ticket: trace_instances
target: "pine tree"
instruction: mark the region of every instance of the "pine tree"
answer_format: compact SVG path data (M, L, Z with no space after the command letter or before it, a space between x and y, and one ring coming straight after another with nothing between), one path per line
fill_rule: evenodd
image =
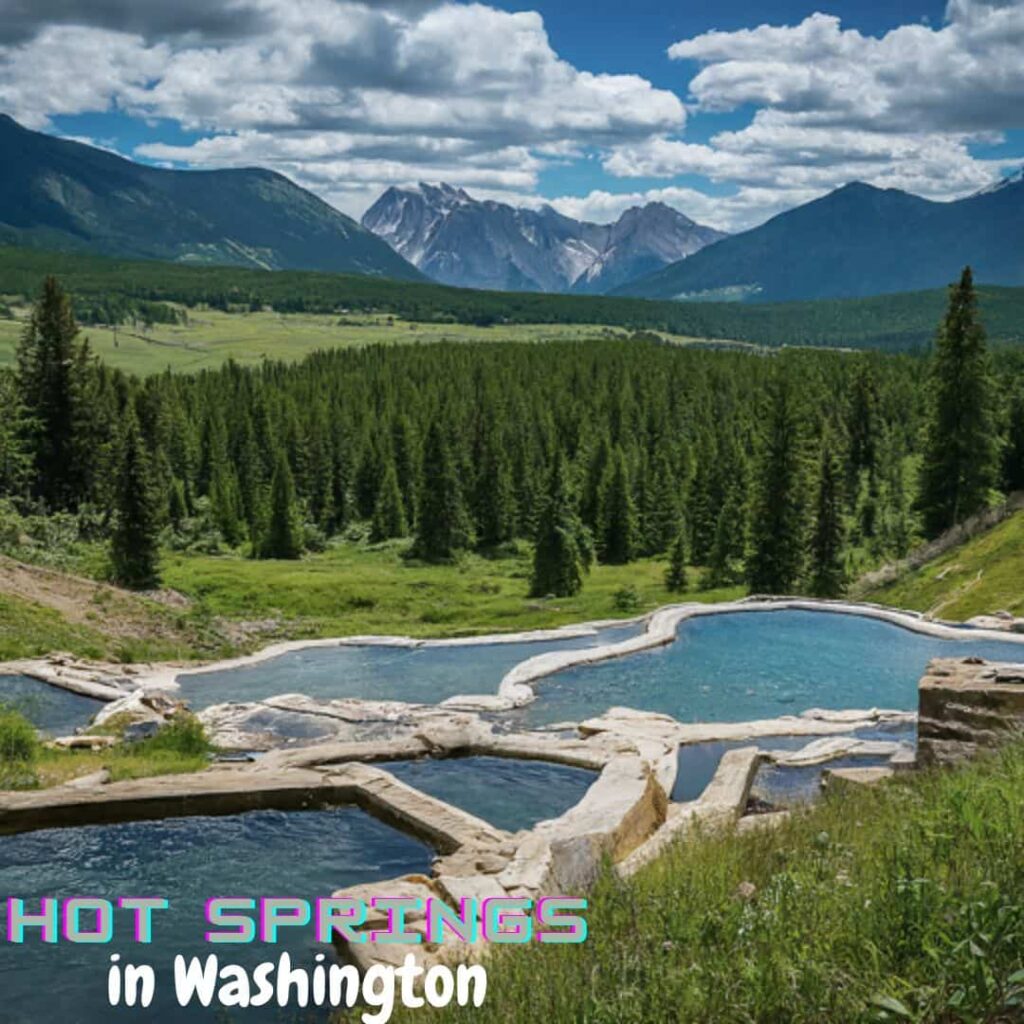
M645 553L649 555L657 555L669 550L677 538L681 510L679 496L674 475L666 454L662 453L655 458L650 507L646 524Z
M62 509L74 506L82 496L81 462L75 457L81 452L76 443L76 419L81 413L82 376L89 371L88 349L77 340L79 331L69 298L54 277L47 277L20 343L17 357L20 404L25 413L34 472L34 490L51 509Z
M478 479L476 501L478 533L478 541L481 548L491 549L510 542L515 536L516 517L515 492L511 467L504 445L492 433L488 436L483 453L483 462Z
M400 488L396 468L393 462L389 461L380 487L372 521L370 538L373 543L379 543L387 540L407 536L408 527L402 493Z
M995 402L984 331L979 321L972 273L969 267L964 270L959 284L950 289L949 307L938 337L931 373L928 422L922 466L919 504L927 536L934 537L983 508L997 479L998 445L994 414Z
M637 513L630 487L629 477L624 456L621 449L615 449L602 491L600 525L599 556L606 564L627 564L636 557L638 532Z
M258 547L258 556L264 559L294 560L300 558L303 548L302 528L295 496L294 482L291 469L285 452L282 448L278 453L270 490L269 509L269 518L265 532Z
M686 530L681 525L671 549L669 566L665 575L666 588L669 592L678 594L684 592L688 588Z
M707 589L734 584L743 577L740 566L745 552L747 524L745 487L742 480L735 480L729 490L727 499L716 524L714 538L707 562L707 568L701 579L701 588Z
M1007 441L1003 455L1002 478L1002 488L1007 492L1024 490L1024 381L1019 381L1010 403Z
M0 496L22 495L29 480L30 468L30 457L24 439L23 413L14 377L6 373L0 373Z
M111 557L115 579L122 585L135 589L149 589L159 585L159 534L162 503L154 485L150 458L133 411L129 409L122 447L122 456L117 489L117 519L111 542Z
M536 597L568 597L579 593L583 586L583 578L592 561L592 552L588 533L575 509L563 456L558 451L552 465L545 504L540 517L531 578L530 595Z
M798 404L795 379L781 368L769 384L768 401L756 470L750 518L750 550L746 568L748 584L752 592L770 594L791 593L802 575L806 526L805 489L805 461L802 416Z
M848 579L844 560L845 536L840 466L829 437L825 437L822 443L819 462L816 510L810 546L810 571L809 588L812 595L824 598L840 597L845 591Z
M241 543L245 536L242 513L240 490L237 477L233 468L226 463L215 466L210 484L210 509L213 519L225 542L229 547L234 547Z
M421 476L421 492L416 536L412 551L415 557L434 562L449 561L462 551L471 547L473 542L472 529L455 462L439 421L435 420L428 432L424 448Z

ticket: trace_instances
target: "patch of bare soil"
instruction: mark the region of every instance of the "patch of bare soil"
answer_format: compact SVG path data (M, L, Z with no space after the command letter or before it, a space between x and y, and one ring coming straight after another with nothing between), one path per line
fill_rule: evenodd
M19 562L6 556L0 556L0 592L54 610L70 623L88 627L114 639L157 639L191 645L194 639L188 628L177 621L177 614L189 608L188 599L174 591L138 594L115 586L51 569Z

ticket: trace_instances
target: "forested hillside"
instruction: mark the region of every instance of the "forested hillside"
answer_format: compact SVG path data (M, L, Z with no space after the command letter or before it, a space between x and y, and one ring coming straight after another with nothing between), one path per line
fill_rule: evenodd
M336 313L340 310L387 312L410 321L473 324L599 324L711 339L732 339L770 346L796 345L883 349L902 352L931 345L948 296L941 290L859 299L748 306L737 303L652 302L639 299L474 291L412 282L399 283L372 277L283 271L273 273L224 267L199 268L167 263L116 260L84 255L0 247L0 317L5 295L9 303L33 301L47 275L55 273L74 296L76 316L84 323L113 323L135 318L144 322L172 321L182 314L173 304L240 310L268 307L280 312ZM979 290L988 337L995 342L1024 342L1024 288L983 287Z
M689 567L699 566L702 586L743 582L758 591L837 594L862 561L903 555L918 531L935 532L982 506L996 487L1017 488L1024 470L1024 399L1021 357L1008 350L990 368L976 320L969 273L952 300L933 371L917 357L789 351L772 356L682 349L640 342L416 346L325 352L295 363L133 379L92 360L76 334L69 301L54 280L48 281L21 349L18 371L0 376L0 491L25 510L71 512L88 529L109 538L116 577L130 585L149 586L159 578L160 544L181 550L241 550L261 558L295 558L346 530L359 529L373 542L408 537L410 558L445 563L470 550L499 551L518 540L536 541L533 593L576 593L593 561L624 565L641 556L671 554L668 588L683 589ZM949 422L950 394L962 415Z

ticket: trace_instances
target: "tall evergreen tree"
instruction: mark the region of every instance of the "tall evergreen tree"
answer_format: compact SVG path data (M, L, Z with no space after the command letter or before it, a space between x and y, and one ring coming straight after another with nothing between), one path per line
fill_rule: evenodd
M455 462L439 420L435 420L429 429L424 448L421 475L421 490L417 530L412 552L418 558L435 562L452 560L459 552L471 548L473 541L472 527Z
M784 367L779 367L769 385L768 399L756 469L750 519L750 548L746 568L748 585L754 593L781 594L792 593L803 571L806 524L805 490L806 481L802 414L796 392L797 384Z
M478 542L483 549L493 548L510 541L515 537L516 516L515 491L511 466L504 444L490 431L483 452L483 460L477 483L476 510Z
M680 526L670 552L670 561L665 577L666 588L669 592L677 594L685 591L688 586L687 561L687 539L685 527Z
M408 528L403 498L394 462L389 460L379 491L371 526L371 542L378 543L387 540L407 536Z
M984 330L979 320L972 273L970 267L964 269L960 282L951 288L948 310L938 336L931 372L928 420L921 475L919 504L927 536L934 537L983 508L997 479L998 459L998 438L995 426L995 402Z
M841 483L841 468L830 439L826 436L822 443L819 460L815 517L810 545L810 569L809 590L815 596L825 598L840 597L845 591L848 580L844 558L845 540L845 525L843 519L843 499Z
M583 578L593 560L589 536L575 509L566 467L559 450L552 464L544 508L540 516L531 577L530 594L535 597L568 597L579 593L583 586Z
M134 412L129 410L125 428L117 490L117 518L111 542L111 556L115 579L124 586L136 589L148 589L159 585L159 533L163 501L154 484L150 455L146 448Z
M627 564L636 557L638 533L637 513L630 486L629 476L622 448L616 448L602 490L599 545L599 555L602 561L608 564Z
M1024 490L1024 379L1018 381L1010 403L1007 441L1003 455L1002 478L1002 487L1007 492Z
M741 563L745 554L747 525L745 492L741 483L737 481L729 489L727 499L716 524L714 537L705 572L700 579L702 588L707 589L734 584L742 578Z
M81 394L89 364L88 350L78 339L79 331L69 298L55 278L47 277L21 340L17 357L17 371L21 406L25 413L34 471L34 491L53 509L72 507L82 498L81 465L77 458L76 420L81 410Z
M31 463L24 437L23 416L15 378L9 373L0 371L0 496L19 496L23 494L28 483Z
M256 550L260 558L267 559L293 560L300 558L303 550L302 526L296 501L293 475L285 451L279 448L271 484L267 526Z

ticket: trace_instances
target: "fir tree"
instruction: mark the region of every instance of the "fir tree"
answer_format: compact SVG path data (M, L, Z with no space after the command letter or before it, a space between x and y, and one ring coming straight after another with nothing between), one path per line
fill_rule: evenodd
M984 507L997 478L998 446L994 415L994 397L984 331L979 321L972 272L966 267L958 285L951 287L948 311L939 333L932 366L928 420L921 475L920 505L926 534L931 538L959 523Z
M797 384L783 369L779 369L769 385L768 400L756 471L750 518L750 550L746 568L748 584L752 592L770 594L791 593L802 575L806 525L803 424L796 393Z
M473 542L472 529L455 462L439 421L435 420L428 432L424 448L421 476L421 492L416 536L412 551L415 557L434 562L449 561L461 551L470 548Z
M669 550L678 538L678 525L681 513L679 496L674 475L667 457L662 453L656 457L652 484L650 506L646 522L645 553L649 555L657 555Z
M1024 381L1019 381L1015 390L1010 404L1007 440L1003 455L1002 476L1002 487L1007 492L1024 491Z
M841 469L830 440L827 436L822 443L819 462L816 510L810 546L810 573L809 588L812 595L824 598L840 597L844 592L847 584L847 574L844 561L845 529L843 518L843 498L841 484Z
M81 394L89 364L87 348L78 341L78 328L69 298L54 277L47 277L21 340L17 356L20 405L25 414L34 472L34 489L52 510L73 507L82 496L81 464L77 457L81 452L76 439L76 419L82 413Z
M510 463L503 444L491 432L484 448L482 467L478 478L476 502L479 546L485 549L491 549L511 541L515 537L516 515L515 492Z
M210 510L215 523L228 546L234 547L241 543L245 536L238 479L232 467L226 463L215 466L210 484Z
M627 564L635 558L637 546L637 513L630 487L629 477L622 449L616 449L602 491L600 525L599 555L602 561L608 564Z
M711 550L708 558L706 570L701 579L701 588L707 589L734 584L742 577L740 565L744 556L746 541L746 496L742 482L737 479L729 489L727 500L718 518Z
M389 461L380 487L371 525L371 541L377 544L386 540L407 536L408 530L405 508L394 462Z
M592 552L587 531L575 510L564 461L559 451L553 461L545 504L540 518L531 576L530 595L536 597L568 597L579 593L583 585L583 578L592 561Z
M160 583L158 537L160 528L162 499L154 486L150 455L142 438L134 412L129 410L124 436L117 491L117 519L111 542L111 558L116 582L133 589L151 589Z
M665 575L666 588L669 592L677 594L686 591L688 585L687 562L687 545L685 528L681 527L671 548L669 565Z
M302 526L296 501L293 475L285 451L279 450L271 484L267 526L258 548L258 556L264 559L294 560L300 558L303 550Z

